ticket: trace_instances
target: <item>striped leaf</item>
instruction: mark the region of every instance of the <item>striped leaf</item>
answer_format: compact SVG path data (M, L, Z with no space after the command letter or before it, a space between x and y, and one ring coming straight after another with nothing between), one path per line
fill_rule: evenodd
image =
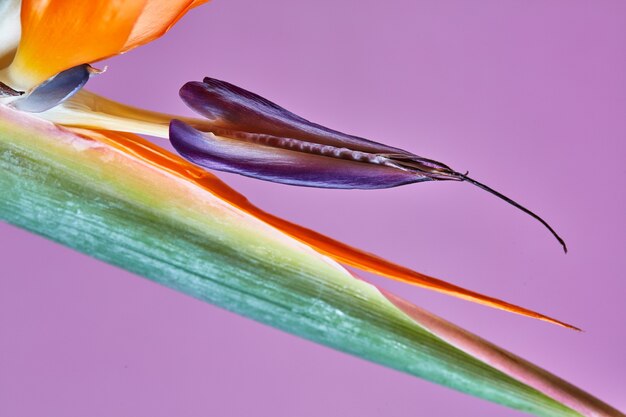
M336 262L236 207L176 171L176 156L157 164L116 144L115 134L91 133L87 136L0 106L0 218L6 221L205 301L302 337L476 396L540 416L618 416L622 414L563 381L499 348L353 276Z

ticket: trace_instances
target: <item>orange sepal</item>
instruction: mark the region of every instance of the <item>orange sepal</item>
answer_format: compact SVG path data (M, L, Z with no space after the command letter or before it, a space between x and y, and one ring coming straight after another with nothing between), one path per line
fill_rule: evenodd
M22 35L15 58L8 70L8 78L13 87L27 90L64 70L85 63L90 63L110 57L151 41L164 34L189 10L208 0L89 0L23 0L21 13Z
M36 85L64 70L77 65L88 63L117 54L122 49L145 6L145 0L97 0L93 1L75 0L23 0L21 13L22 35L15 58L9 69L9 76L15 87L27 89Z
M170 29L191 9L209 1L210 0L170 0L166 2L157 0L148 0L142 13L135 25L121 52L125 52L136 47L152 41L163 35Z
M265 222L338 262L396 280L419 286L492 307L545 321L575 330L581 330L576 327L533 311L509 303L501 300L480 294L420 273L393 263L377 256L355 248L314 231L287 221L268 213L253 205L242 195L227 185L214 175L159 147L133 134L103 131L94 132L82 129L71 128L75 131L92 137L97 133L97 139L105 142L148 163L168 171L173 174L187 179L223 200Z

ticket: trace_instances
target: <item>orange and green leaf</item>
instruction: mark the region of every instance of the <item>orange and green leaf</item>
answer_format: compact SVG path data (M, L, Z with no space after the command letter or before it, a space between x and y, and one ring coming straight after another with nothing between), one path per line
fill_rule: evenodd
M131 154L160 169L168 171L193 182L222 200L271 225L320 252L341 263L396 280L426 288L496 308L531 317L574 329L579 329L563 322L495 298L483 295L417 272L341 242L309 229L280 218L264 211L253 204L246 198L220 180L216 176L157 146L135 135L124 133L102 131L97 133L100 140ZM74 129L85 134L90 134L89 131Z
M251 214L245 200L211 175L200 173L168 153L158 152L147 143L122 135L83 131L79 134L0 105L0 219L4 220L203 300L300 336L452 388L539 416L558 417L587 415L624 416L616 410L549 374L494 346L354 277L338 263L301 241ZM493 361L498 355L506 357L515 367Z

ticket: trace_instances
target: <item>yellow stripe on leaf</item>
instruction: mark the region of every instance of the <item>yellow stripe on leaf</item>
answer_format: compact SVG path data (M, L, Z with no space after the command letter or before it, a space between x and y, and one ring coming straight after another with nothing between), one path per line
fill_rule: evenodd
M134 134L102 131L98 132L72 128L75 132L84 134L118 148L129 154L178 176L186 178L221 199L265 222L338 262L399 281L433 290L495 308L545 321L575 330L580 330L574 326L522 307L491 297L477 293L429 276L425 275L348 245L314 231L282 219L266 212L255 206L246 198L227 185L214 175L204 170Z

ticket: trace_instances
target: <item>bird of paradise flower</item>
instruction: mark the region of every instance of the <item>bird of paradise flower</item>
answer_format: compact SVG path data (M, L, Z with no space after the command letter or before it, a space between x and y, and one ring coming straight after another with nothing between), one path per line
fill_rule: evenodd
M542 222L565 247L564 242L548 224L532 212L486 186L438 162L389 146L335 131L305 120L261 97L226 82L210 78L185 84L180 91L182 99L205 118L182 118L122 105L82 89L90 77L99 71L87 64L130 50L163 35L184 13L206 1L149 1L5 0L0 6L0 162L2 168L0 213L3 219L207 301L299 335L363 357L484 398L539 415L622 415L616 410L554 376L406 302L351 275L340 263L491 306L573 328L568 324L494 298L485 296L405 268L264 212L201 167L222 170L272 181L307 186L342 188L382 188L429 180L465 180L501 197ZM135 135L144 134L170 139L182 159Z

